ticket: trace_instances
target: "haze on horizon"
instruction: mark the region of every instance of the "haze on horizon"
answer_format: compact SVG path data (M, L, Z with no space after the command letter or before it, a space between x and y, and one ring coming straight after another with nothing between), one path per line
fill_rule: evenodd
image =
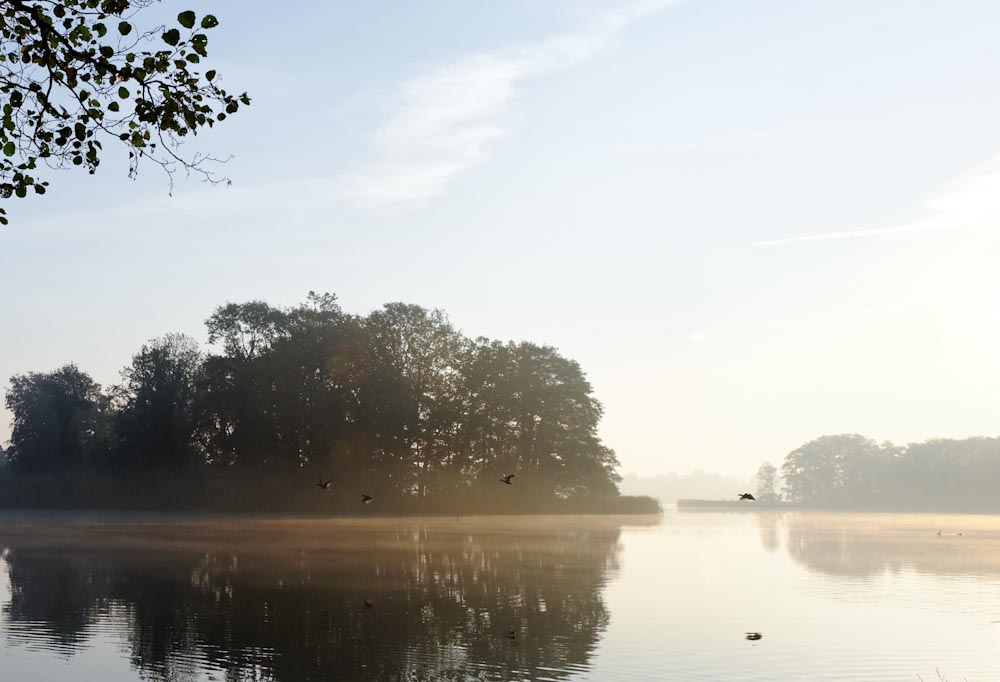
M219 154L232 153L230 189L180 182L170 198L164 177L148 167L134 183L126 179L125 159L108 160L95 176L65 173L47 196L10 204L11 225L0 229L0 262L5 294L0 300L0 377L74 362L107 386L144 340L176 330L205 340L203 322L220 302L258 299L290 306L311 290L336 292L346 311L364 313L390 300L443 308L466 334L549 343L581 363L605 408L602 437L618 454L624 472L715 471L747 478L764 458L778 463L789 451L817 435L854 432L902 443L938 436L995 435L1000 334L995 267L1000 238L1000 46L993 35L1000 13L997 3L851 2L806 5L789 0L753 4L691 0L514 2L496 6L309 3L309 23L258 1L208 4L223 22L212 51L221 74L255 98L252 106L198 143ZM0 442L9 436L9 414L0 415Z

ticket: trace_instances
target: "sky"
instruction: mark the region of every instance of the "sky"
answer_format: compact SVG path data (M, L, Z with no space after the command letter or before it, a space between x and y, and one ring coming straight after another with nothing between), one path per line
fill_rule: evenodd
M233 156L224 169L233 186L212 187L180 177L171 195L163 173L150 166L130 181L124 151L109 147L97 175L58 173L47 195L6 204L12 224L0 229L0 377L74 362L108 386L144 340L179 331L205 341L204 320L222 302L256 299L293 306L310 290L335 292L346 311L363 314L391 300L444 309L467 335L548 343L581 363L605 409L600 435L617 452L624 472L713 471L745 477L815 436L851 432L900 443L941 436L997 435L1000 427L1000 41L995 40L1000 3L917 1L561 0L488 3L299 2L290 7L251 0L196 3L221 20L210 39L210 59L230 91L248 90L254 102L189 148ZM189 7L165 0L147 11L150 25ZM9 438L9 414L0 414L0 442Z

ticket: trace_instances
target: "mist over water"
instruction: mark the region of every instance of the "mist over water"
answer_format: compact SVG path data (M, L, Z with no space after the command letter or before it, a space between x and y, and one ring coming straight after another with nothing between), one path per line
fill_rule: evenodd
M0 653L5 679L200 680L805 680L937 680L935 667L949 679L996 680L1000 674L1000 519L982 516L672 512L663 517L560 517L339 520L166 519L148 516L137 522L114 516L78 518L6 515L0 525Z

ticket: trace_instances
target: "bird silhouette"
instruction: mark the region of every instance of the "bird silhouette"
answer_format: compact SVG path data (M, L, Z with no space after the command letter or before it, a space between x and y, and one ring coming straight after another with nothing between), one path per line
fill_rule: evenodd
M514 474L507 474L505 475L499 479L499 481L508 485L512 485L511 479L516 475Z
M751 641L758 641L762 639L762 634L758 632L746 632L745 635L745 639Z
M364 504L370 504L374 501L374 497L371 496L366 494L362 494L361 497L361 502Z
M754 501L757 499L750 493L743 493L739 495L739 500L747 500Z
M332 485L333 479L325 480L321 479L315 484L324 491L330 491Z

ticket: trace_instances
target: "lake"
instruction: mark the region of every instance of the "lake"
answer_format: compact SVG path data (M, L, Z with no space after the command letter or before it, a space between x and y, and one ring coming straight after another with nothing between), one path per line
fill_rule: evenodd
M668 512L662 517L520 517L314 520L21 514L0 514L0 681L173 681L425 680L734 680L903 680L1000 681L1000 516L848 514L796 512Z

